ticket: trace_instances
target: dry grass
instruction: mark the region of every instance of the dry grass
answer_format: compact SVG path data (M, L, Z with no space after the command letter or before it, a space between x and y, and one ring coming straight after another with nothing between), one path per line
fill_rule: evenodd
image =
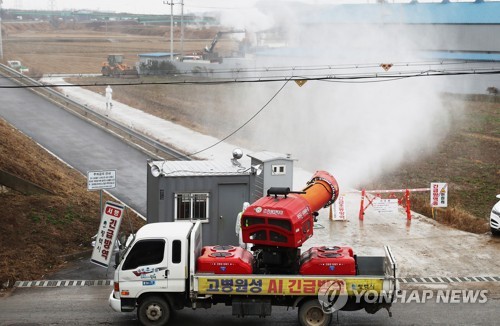
M418 160L405 163L396 170L388 172L368 185L360 185L360 188L373 189L397 189L429 187L431 182L447 182L449 191L448 200L449 208L437 210L437 221L470 232L483 233L488 231L488 221L491 209L497 201L496 196L500 191L500 98L492 96L455 96L442 96L445 106L451 114L451 122L453 126L448 134L432 155L421 156ZM417 195L412 195L412 210L427 216L433 216L428 203L428 192L422 199Z
M61 268L64 262L64 255L91 250L90 242L99 225L99 193L87 191L86 178L78 172L68 167L43 149L30 139L13 128L0 118L0 169L8 172L52 191L54 195L25 195L12 191L0 192L0 210L2 214L2 223L0 223L0 289L8 280L11 287L16 280L39 279ZM134 214L128 213L136 228L144 222ZM105 195L105 200L113 199Z
M429 203L427 197L423 198L420 196L413 196L416 198L412 198L412 210L416 211L425 216L431 217L440 223L463 231L479 234L483 234L489 232L489 224L487 220L476 217L465 210L455 203L452 207L446 208L432 208Z

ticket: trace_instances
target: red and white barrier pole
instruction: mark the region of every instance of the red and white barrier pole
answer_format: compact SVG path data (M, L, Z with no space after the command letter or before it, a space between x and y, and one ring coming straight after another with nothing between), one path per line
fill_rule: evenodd
M408 189L406 189L405 195L406 205L407 221L410 221L411 219L411 211L410 194L410 190Z
M423 192L430 191L430 188L415 188L411 189L402 189L380 190L370 190L362 189L361 194L361 199L359 215L359 220L364 220L365 211L373 202L377 198L381 198L381 194L389 194L389 198L398 198L398 205L402 205L405 210L407 218L407 222L411 220L411 202L410 198L411 192ZM405 193L401 198L396 197L395 193ZM370 199L369 194L375 194L373 198ZM368 205L364 205L366 199ZM403 204L403 200L406 202Z
M366 193L365 189L362 189L361 194L361 201L359 215L359 220L364 220L364 201Z

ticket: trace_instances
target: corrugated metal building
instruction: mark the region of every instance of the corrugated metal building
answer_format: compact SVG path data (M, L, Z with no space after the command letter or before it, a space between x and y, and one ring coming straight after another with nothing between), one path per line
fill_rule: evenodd
M251 194L267 192L268 187L292 187L293 169L293 160L286 155L268 152L263 152L248 155L251 159L251 166L244 167L237 160L213 161L150 161L147 165L147 223L202 220L203 226L203 240L205 245L216 244L224 245L229 244L238 245L238 239L235 232L236 217L241 210L244 202L253 202Z

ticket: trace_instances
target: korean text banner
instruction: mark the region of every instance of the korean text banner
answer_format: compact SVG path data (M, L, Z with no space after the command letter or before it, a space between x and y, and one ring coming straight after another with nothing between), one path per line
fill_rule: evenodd
M91 262L103 267L108 267L110 262L114 246L119 230L124 209L124 206L113 202L108 201L105 205L101 219L93 252L91 258Z

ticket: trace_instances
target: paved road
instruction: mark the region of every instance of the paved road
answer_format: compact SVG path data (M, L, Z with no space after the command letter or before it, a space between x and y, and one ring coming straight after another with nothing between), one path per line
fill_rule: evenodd
M26 89L0 89L0 116L79 171L86 175L88 171L96 170L115 169L117 177L117 187L109 192L111 193L144 216L146 216L146 162L148 157L136 149L124 143L117 138L97 127L76 117ZM0 85L11 85L12 83L6 79L0 79Z
M111 290L110 286L98 286L94 287L38 288L18 288L8 297L0 300L0 326L31 325L139 325L135 313L117 313L111 310L106 302ZM364 311L346 312L342 311L338 315L338 325L426 325L437 324L460 325L492 325L499 324L498 313L500 306L498 300L490 300L483 304L437 304L430 301L424 304L410 303L405 304L397 303L392 307L393 317L389 317L387 311L381 310L372 316ZM231 315L231 307L219 305L207 310L201 309L196 310L186 309L180 311L170 325L197 326L201 324L205 326L217 325L239 325L243 326L252 325L297 325L297 310L289 311L281 307L273 307L273 315L262 320L256 317L236 318ZM333 324L337 324L336 315Z

